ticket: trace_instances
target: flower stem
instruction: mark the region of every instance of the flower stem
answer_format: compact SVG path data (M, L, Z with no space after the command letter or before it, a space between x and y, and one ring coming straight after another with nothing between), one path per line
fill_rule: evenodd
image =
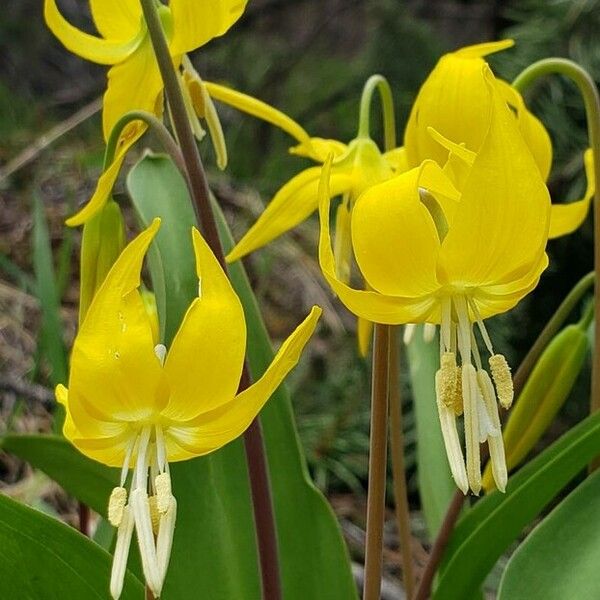
M382 75L373 75L367 81L364 86L361 98L360 105L358 137L366 138L370 136L370 112L373 93L376 88L379 92L382 105L383 120L384 126L384 139L386 152L396 147L396 138L395 115L392 92L388 82Z
M407 598L412 597L415 587L412 550L412 541L408 500L408 493L405 473L404 442L402 416L402 405L399 384L399 351L397 335L398 329L395 325L390 328L389 371L389 399L391 458L395 507L395 513L400 542L400 550L402 558L402 569L403 581Z
M186 110L178 75L173 64L154 0L141 0L142 9L163 81L175 132L184 158L187 174L187 181L203 234L212 251L226 273L227 271L224 255L210 201L210 194L206 176ZM250 482L259 557L261 570L262 596L265 600L280 600L281 594L279 563L275 523L264 442L259 424L259 417L256 418L244 435L246 458ZM244 389L249 386L251 381L247 364L245 360L240 386Z
M390 326L375 323L374 336L371 411L371 419L367 510L366 546L365 553L365 575L363 593L363 600L379 600L382 574L383 550L383 530L385 511L385 499L387 448L388 410L389 353Z
M594 267L596 272L600 272L600 97L594 81L587 71L575 62L560 58L550 58L536 62L524 70L513 82L513 86L520 90L524 89L539 78L549 74L560 74L569 78L577 87L583 98L586 113L588 129L588 135L593 154L595 187L594 218ZM595 319L595 330L590 405L590 413L600 410L600 318ZM600 316L600 293L596 292L595 297L595 314Z

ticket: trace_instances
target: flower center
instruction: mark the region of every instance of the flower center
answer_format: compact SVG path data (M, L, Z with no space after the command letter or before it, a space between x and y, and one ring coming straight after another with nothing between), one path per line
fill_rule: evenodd
M452 473L457 485L466 493L469 487L477 495L481 488L480 444L487 441L495 481L498 488L503 491L506 485L507 475L497 400L507 409L513 401L513 389L510 369L504 356L494 353L490 338L475 303L464 294L443 298L440 341L440 368L436 375L436 392L439 415L445 444ZM472 322L477 323L484 344L490 355L489 362L491 377L483 367ZM464 423L466 458L466 470L456 424L456 417L464 414Z

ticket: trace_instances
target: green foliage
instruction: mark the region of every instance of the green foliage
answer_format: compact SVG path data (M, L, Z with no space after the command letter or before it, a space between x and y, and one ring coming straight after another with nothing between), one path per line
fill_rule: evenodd
M600 579L597 574L600 557L600 521L598 517L600 509L600 472L596 472L579 486L546 517L521 544L509 562L501 582L498 600L561 600L575 597L579 600L592 600L600 597Z
M109 582L111 556L97 545L70 527L37 511L22 505L4 496L0 496L0 597L11 598L61 600L66 598L79 599L106 599ZM121 600L138 600L143 597L144 589L139 580L127 572Z

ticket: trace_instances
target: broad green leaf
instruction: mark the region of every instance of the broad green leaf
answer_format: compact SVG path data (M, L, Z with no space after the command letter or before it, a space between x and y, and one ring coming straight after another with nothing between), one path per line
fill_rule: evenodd
M72 528L59 521L18 503L4 496L0 496L0 597L8 599L49 600L78 599L109 599L109 581L112 558L107 552ZM127 572L121 600L143 600L145 587L131 574Z
M523 542L509 561L500 586L498 600L562 600L575 597L579 600L595 600L600 597L600 579L597 574L600 558L600 472L596 472L578 487L545 518Z
M165 586L164 600L188 598L191 589L198 596L233 599L258 598L260 586L254 528L245 457L241 440L237 440L212 455L173 465L172 471L174 492L178 500L178 519L171 563ZM347 552L331 508L310 481L298 441L289 396L282 386L273 396L261 414L274 497L285 600L325 597L329 600L344 600L356 598ZM153 273L153 281L160 284L156 291L159 313L168 323L165 338L167 345L188 304L197 292L190 233L195 220L184 181L170 161L163 156L147 156L130 171L127 182L131 197L143 226L157 216L162 218L161 230L156 239L156 252L150 265L151 271L161 268L163 273ZM274 355L242 265L231 267L232 282L243 303L248 327L249 364L253 377L260 376ZM221 233L227 251L233 243L221 218ZM174 276L181 283L176 290Z
M0 447L26 461L43 472L58 483L69 493L102 515L106 517L107 501L112 489L119 483L119 470L105 466L84 456L62 436L52 435L27 435L9 434L0 439Z
M459 598L470 598L481 585L497 560L517 538L525 526L532 522L551 501L592 459L600 454L600 413L596 413L578 424L509 479L506 494L494 492L480 500L458 523L448 545L434 596L435 600L447 600Z
M435 391L435 376L439 362L439 345L436 340L428 343L423 340L423 329L420 325L415 331L407 348L417 433L417 467L420 496L430 536L435 537L443 520L447 508L456 489L448 464L438 416Z

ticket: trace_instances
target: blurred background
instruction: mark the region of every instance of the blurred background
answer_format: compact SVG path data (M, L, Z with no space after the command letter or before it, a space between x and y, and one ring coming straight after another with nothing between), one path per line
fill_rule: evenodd
M77 320L79 231L65 228L63 219L88 198L101 169L103 150L98 106L105 86L105 67L94 65L67 52L44 27L40 0L9 0L3 3L0 31L0 427L21 431L47 431L54 384L66 375L66 354ZM227 35L190 56L200 75L207 80L222 82L267 101L296 119L313 135L348 141L356 135L360 90L370 74L381 73L389 79L395 95L399 140L416 91L441 55L460 46L507 37L515 38L516 47L489 58L496 74L509 81L531 62L551 55L573 58L600 80L600 0L438 1L362 0L251 0L245 14ZM356 352L353 318L332 298L315 261L317 222L314 218L250 257L246 263L274 341L283 338L315 301L327 308L321 331L289 381L301 436L314 479L334 504L350 544L358 553L361 541L368 440L369 365ZM239 239L279 187L309 163L286 152L294 142L281 131L220 106L230 159L228 170L218 172L208 139L201 145L212 186L225 209L235 237ZM512 312L490 321L495 344L516 365L572 285L592 267L592 235L590 218L576 234L549 243L550 266L537 289ZM574 200L583 193L582 153L587 140L583 104L573 86L555 77L527 92L527 103L548 127L555 149L550 187L554 201ZM69 515L75 505L49 481L9 455L0 455L0 484L6 492L49 511ZM584 372L565 408L540 448L586 414L589 372ZM415 531L419 532L419 501L415 483L414 436L410 391L405 385L405 429ZM94 32L85 2L61 0L60 7L73 23ZM127 207L122 181L117 187L117 198ZM373 118L373 133L378 141L381 135Z

